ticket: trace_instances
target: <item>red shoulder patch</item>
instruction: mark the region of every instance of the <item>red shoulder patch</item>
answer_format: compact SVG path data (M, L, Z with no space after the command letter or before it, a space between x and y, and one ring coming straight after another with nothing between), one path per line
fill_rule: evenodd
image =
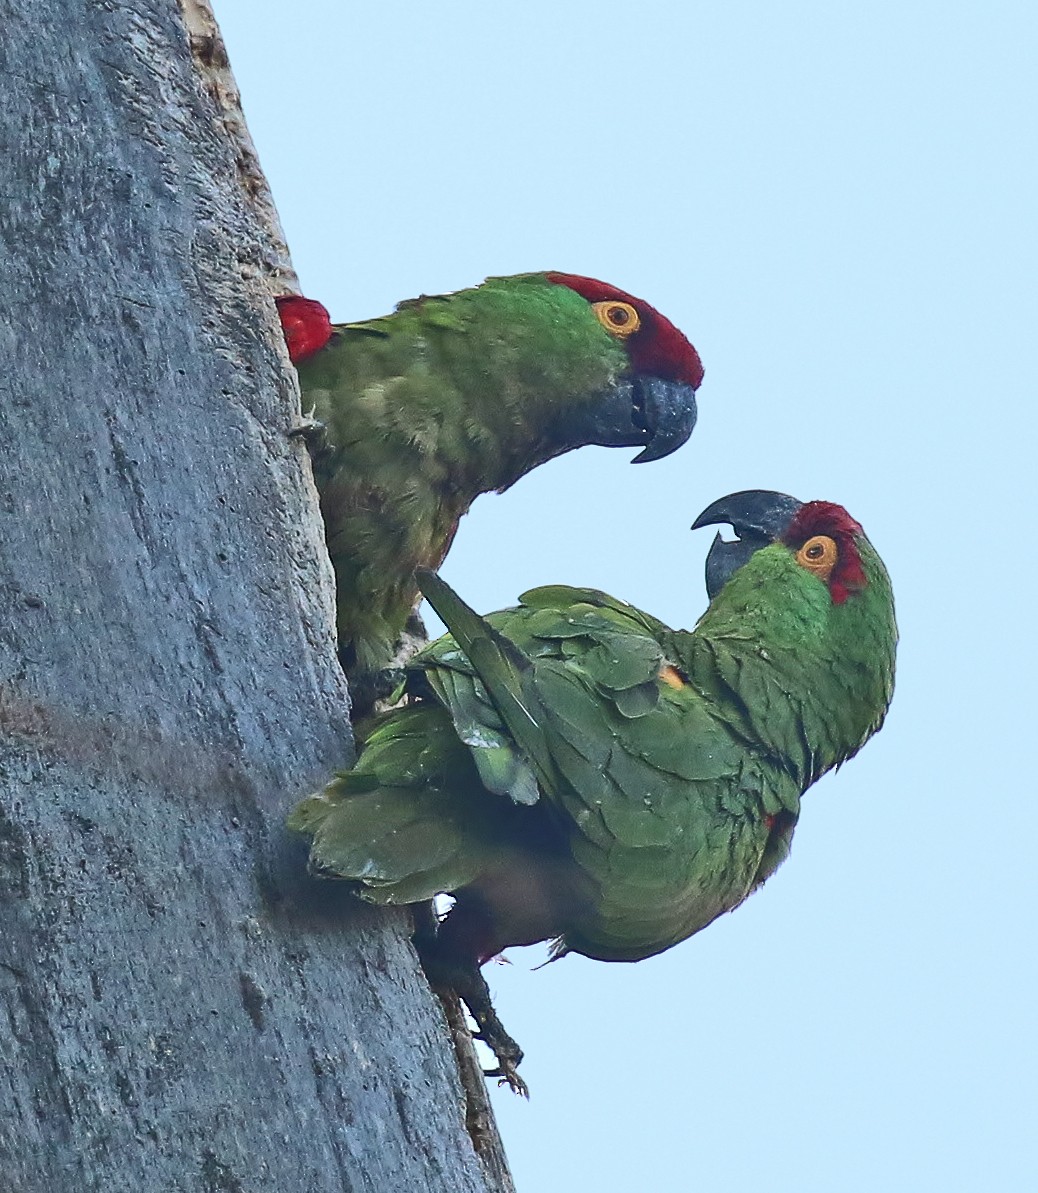
M299 363L316 353L327 344L332 334L330 317L325 307L318 301L294 295L280 296L275 300L292 363Z

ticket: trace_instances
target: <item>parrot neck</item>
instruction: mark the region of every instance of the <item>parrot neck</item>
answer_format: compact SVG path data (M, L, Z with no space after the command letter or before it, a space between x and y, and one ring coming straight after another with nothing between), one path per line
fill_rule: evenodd
M896 633L891 592L884 567L867 540L861 539L867 585L840 605L833 602L827 588L795 564L789 551L780 544L761 550L736 573L712 604L691 638L690 675L712 702L714 711L747 741L770 756L800 784L802 790L832 768L847 760L880 728L892 695Z

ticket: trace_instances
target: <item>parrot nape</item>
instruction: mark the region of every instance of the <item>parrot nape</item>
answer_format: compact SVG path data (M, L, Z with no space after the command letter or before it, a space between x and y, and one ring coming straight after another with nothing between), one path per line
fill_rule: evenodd
M421 588L451 632L414 657L407 672L408 703L367 725L357 765L294 809L289 826L311 836L310 867L314 875L351 880L361 898L377 904L415 903L446 891L456 900L431 941L416 940L432 976L447 975L498 1056L500 1074L521 1090L515 1067L521 1054L495 1018L478 967L506 947L553 939L555 957L570 952L608 961L637 961L668 949L743 902L787 857L805 788L854 754L881 726L892 695L896 638L892 591L884 565L855 520L839 505L749 490L722 498L699 515L694 528L730 522L739 537L731 543L716 537L707 559L708 608L693 631L672 630L648 614L595 590L546 586L523 594L520 606L480 618L434 574L421 575Z
M616 288L585 277L551 272L489 279L473 289L401 303L392 315L333 327L322 304L290 295L277 302L304 401L319 429L312 461L337 585L337 623L341 659L353 683L355 700L392 661L397 641L418 599L414 570L440 566L462 516L480 493L504 490L536 466L582 445L642 446L636 462L660 459L688 440L697 418L695 392L704 376L698 354L682 333L648 304Z

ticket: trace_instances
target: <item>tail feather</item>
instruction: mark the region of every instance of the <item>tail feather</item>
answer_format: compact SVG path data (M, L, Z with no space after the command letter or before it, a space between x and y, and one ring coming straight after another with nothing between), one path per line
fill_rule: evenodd
M533 665L517 646L476 613L435 573L420 568L415 574L421 590L468 658L508 731L529 761L542 785L552 786L556 777L543 726L542 710L528 678Z

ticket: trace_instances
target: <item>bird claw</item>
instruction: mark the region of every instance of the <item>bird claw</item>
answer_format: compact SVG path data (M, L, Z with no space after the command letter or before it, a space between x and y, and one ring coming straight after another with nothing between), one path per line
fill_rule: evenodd
M512 1037L507 1033L493 1008L485 982L477 971L478 986L459 991L479 1029L472 1033L473 1038L483 1043L492 1051L497 1062L497 1068L483 1071L485 1076L499 1078L499 1085L506 1084L517 1094L529 1099L529 1087L516 1071L523 1058L523 1051Z
M303 439L312 455L319 454L329 447L327 424L313 417L304 415L299 424L288 431L288 438L293 439Z
M487 984L475 963L445 957L438 949L435 937L429 938L430 925L422 925L414 938L431 984L450 989L463 1000L478 1029L471 1033L473 1038L485 1044L493 1053L498 1066L493 1070L484 1070L484 1076L500 1078L499 1084L506 1084L517 1094L529 1099L529 1088L516 1071L523 1058L523 1051L504 1028L494 1009Z
M497 1068L483 1071L484 1078L498 1078L498 1086L508 1085L512 1092L529 1100L529 1087L516 1071L514 1065L503 1063Z
M352 709L351 716L354 724L373 713L392 707L402 700L405 692L406 672L402 667L388 667L374 673L361 671L351 668L344 652L340 652L340 663L349 676Z

